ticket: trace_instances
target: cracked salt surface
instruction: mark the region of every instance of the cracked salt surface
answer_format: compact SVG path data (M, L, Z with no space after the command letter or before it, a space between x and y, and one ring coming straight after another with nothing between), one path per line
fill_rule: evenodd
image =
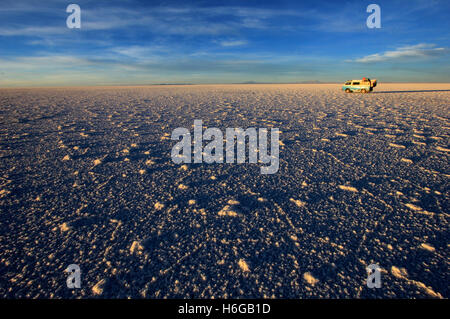
M376 92L364 95L342 93L336 85L244 85L39 89L0 89L0 297L77 297L215 298L402 297L449 297L448 281L449 133L450 84L441 84L443 91L427 92L427 84L381 84ZM258 164L195 164L175 165L170 158L172 129L192 126L194 119L202 119L205 126L223 129L230 127L277 127L281 129L280 169L276 175L260 175ZM65 268L75 262L82 270L82 289L67 290ZM376 262L382 269L382 289L366 288L366 266Z

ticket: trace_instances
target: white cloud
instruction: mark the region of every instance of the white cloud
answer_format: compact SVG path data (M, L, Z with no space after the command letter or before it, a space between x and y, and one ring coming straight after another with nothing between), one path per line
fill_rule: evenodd
M157 34L194 35L216 35L233 33L243 28L252 29L262 29L271 27L269 21L275 17L290 16L305 16L304 12L296 12L291 10L250 8L242 7L209 7L205 8L193 6L179 7L158 7L132 8L109 6L99 9L86 8L81 6L82 11L81 20L81 31L98 31L119 29L125 32L131 30L136 33L136 28L143 28L147 31ZM11 0L11 6L6 10L0 8L0 19L13 17L16 15L25 13L29 14L34 13L35 17L32 24L28 19L18 20L24 22L16 24L12 27L0 28L0 36L33 36L38 37L42 36L63 34L68 32L64 22L67 15L62 7L50 1L51 5L32 12L34 3L15 5ZM45 15L54 15L58 24L48 26ZM38 21L46 21L44 25L38 25Z
M314 75L315 71L311 64L311 59L307 62L301 57L277 56L234 53L214 54L208 53L200 59L180 53L167 57L163 47L148 47L133 46L129 47L117 47L112 49L105 55L76 56L68 55L55 55L45 51L39 56L25 56L0 58L1 71L0 86L45 86L123 84L134 84L180 82L202 82L211 83L211 81L229 83L252 80L265 81L278 80L280 76L287 81L294 81L303 80Z
M7 28L0 28L0 36L39 36L51 34L59 34L68 33L69 28L63 27L48 27L28 26L30 27Z
M395 50L391 51L386 51L382 53L378 53L369 55L364 57L353 60L349 60L346 62L372 63L375 62L380 62L401 61L420 58L426 58L440 56L445 54L449 52L448 48L437 47L433 44L420 43L416 45L400 47Z
M77 57L72 56L54 55L51 56L44 56L18 57L6 59L0 59L0 64L2 65L2 69L15 71L18 70L27 70L46 69L68 67L74 67L91 66L96 64L88 59Z
M247 41L243 40L232 40L228 41L221 41L220 44L221 46L226 47L230 47L241 46L247 44Z

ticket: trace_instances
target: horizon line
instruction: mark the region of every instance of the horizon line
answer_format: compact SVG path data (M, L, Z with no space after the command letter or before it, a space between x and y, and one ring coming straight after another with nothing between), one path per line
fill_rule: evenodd
M306 85L338 84L341 84L347 80L340 82L327 82L315 81L293 82L251 82L253 81L245 82L221 83L220 82L212 83L204 82L206 83L161 83L139 84L103 84L81 85L50 85L38 86L40 85L32 86L1 86L0 84L0 89L27 89L50 88L84 88L93 87L91 88L100 87L134 87L157 86L180 86L213 85L269 85L274 84L287 85L291 84ZM383 83L388 84L398 83L399 84L408 84L412 83L417 84L423 83L424 84L450 84L450 82L437 82L415 81L393 81L379 82L378 80L378 85Z

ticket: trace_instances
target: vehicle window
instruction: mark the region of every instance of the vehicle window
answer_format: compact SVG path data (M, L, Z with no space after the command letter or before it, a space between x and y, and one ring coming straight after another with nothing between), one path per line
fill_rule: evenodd
M345 85L351 85L351 82L346 82Z
M353 82L353 85L359 85L361 83L359 82Z

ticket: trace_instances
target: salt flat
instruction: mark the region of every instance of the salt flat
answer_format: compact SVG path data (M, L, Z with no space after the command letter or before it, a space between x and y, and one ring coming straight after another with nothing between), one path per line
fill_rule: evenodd
M217 85L67 88L0 89L0 297L78 297L215 298L408 297L449 297L449 219L450 84L381 84L370 94L344 94L336 84L292 85ZM260 175L258 164L174 164L170 158L172 130L178 127L192 128L194 119L202 119L205 127L277 127L281 130L280 167L276 175ZM70 264L78 264L82 272L80 290L67 289L64 269ZM382 288L368 289L366 267L373 262L382 267Z

